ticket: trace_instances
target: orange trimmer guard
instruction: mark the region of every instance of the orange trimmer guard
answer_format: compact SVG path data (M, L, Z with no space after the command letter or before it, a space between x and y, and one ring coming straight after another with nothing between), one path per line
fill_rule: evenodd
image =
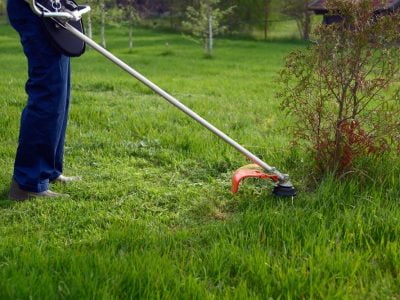
M236 193L238 192L241 181L242 181L247 178L256 178L272 180L272 181L277 182L279 181L279 177L277 175L273 174L268 174L264 173L262 168L259 166L255 164L250 164L252 165L247 165L242 167L235 171L232 178L232 185L231 189L232 193Z

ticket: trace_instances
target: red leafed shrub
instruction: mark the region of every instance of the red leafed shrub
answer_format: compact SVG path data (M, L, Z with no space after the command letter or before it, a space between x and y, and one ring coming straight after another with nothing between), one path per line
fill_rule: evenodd
M354 159L360 156L367 155L375 155L384 153L391 150L390 145L383 139L380 140L372 137L361 127L359 122L355 120L345 121L340 125L339 131L342 138L341 149L338 151L340 155L339 157L335 157L336 151L336 143L334 140L330 141L329 139L321 139L321 142L313 149L317 156L315 157L318 170L331 169L336 168L338 173L341 173L352 168Z
M285 67L281 73L282 90L279 95L283 100L282 107L296 119L294 129L296 144L304 145L312 154L317 170L322 173L331 172L341 175L351 170L357 158L378 155L395 150L400 151L399 139L400 133L400 19L399 13L378 16L374 15L370 1L331 0L328 4L335 8L335 13L339 12L343 20L335 24L319 26L315 32L316 42L306 50L293 52L287 57Z

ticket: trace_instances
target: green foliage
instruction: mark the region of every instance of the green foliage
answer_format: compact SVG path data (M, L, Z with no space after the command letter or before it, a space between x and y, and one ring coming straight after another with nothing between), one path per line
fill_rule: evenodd
M117 12L114 12L115 16L113 19L117 21L118 25L125 24L129 25L138 23L141 19L140 13L138 9L137 10L137 5L136 0L127 0L123 3L121 3L116 6L114 10Z
M88 36L92 38L93 32L97 30L101 32L101 45L106 48L106 34L105 29L107 25L118 25L122 19L123 13L118 7L115 0L90 0L86 2L91 7L91 11L85 16L86 32Z
M168 6L169 11L169 15L167 18L169 21L169 27L175 30L181 30L182 24L185 18L185 13L187 9L187 7L196 5L195 4L196 0L167 0L162 2Z
M300 35L304 40L308 40L310 36L311 26L311 13L308 9L309 0L284 0L283 3L282 12L286 15L296 20L296 21Z
M203 41L203 45L206 53L210 56L212 55L213 45L213 36L223 33L227 28L221 24L224 17L228 15L233 11L233 6L225 10L222 10L216 7L219 4L220 0L203 0L199 2L199 7L188 7L186 14L188 20L183 22L183 28L191 32L195 36L199 38Z
M6 15L6 1L4 0L0 0L0 16Z
M104 8L106 13L107 19L106 17L107 23L108 24L113 25L117 25L120 21L121 17L121 13L118 9L118 8L117 4L115 0L89 0L85 2L91 7L91 15L92 21L95 27L100 27L101 21L101 17L102 5L104 5Z
M250 32L253 28L264 29L265 22L268 21L272 11L272 5L279 4L280 6L280 1L264 0L225 0L221 2L221 8L227 8L235 5L235 9L231 15L227 17L228 29L232 32Z
M141 17L139 12L137 8L137 1L135 0L127 0L124 4L120 4L118 9L117 10L119 14L118 18L114 17L114 19L118 19L120 24L125 24L128 26L129 32L129 40L128 45L129 43L129 49L132 50L133 46L133 29L135 25L138 25L141 20Z
M285 68L281 74L283 106L296 120L295 135L296 141L306 146L311 153L318 171L323 173L334 172L339 176L354 170L354 162L361 157L369 156L373 158L396 149L399 142L400 132L400 50L398 46L399 14L394 14L374 17L370 1L352 3L341 0L335 0L330 3L339 10L343 20L330 26L322 25L315 32L317 42L305 51L297 51L288 56Z

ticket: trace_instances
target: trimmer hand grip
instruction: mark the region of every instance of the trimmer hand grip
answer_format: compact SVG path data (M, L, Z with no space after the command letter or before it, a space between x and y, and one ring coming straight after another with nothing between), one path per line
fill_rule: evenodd
M80 5L74 10L70 10L63 8L62 7L60 11L51 11L42 5L41 5L34 0L29 0L31 1L27 1L31 7L31 8L35 14L41 17L50 18L78 21L82 18L83 14L90 12L91 8L87 5Z

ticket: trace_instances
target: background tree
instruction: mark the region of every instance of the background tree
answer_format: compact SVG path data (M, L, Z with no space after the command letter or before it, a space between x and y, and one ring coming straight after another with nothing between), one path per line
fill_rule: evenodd
M169 12L169 16L168 16L170 24L171 29L178 30L180 30L181 25L185 18L185 13L187 9L187 7L191 6L195 6L195 5L197 1L195 0L166 0L165 2Z
M123 4L119 4L122 11L121 17L121 21L126 22L128 26L129 38L128 44L129 46L129 50L132 50L133 46L133 28L135 24L139 22L141 18L139 12L137 8L137 0L125 0Z
M105 34L106 10L106 0L99 0L100 15L101 23L100 27L101 33L101 44L105 49L106 47L106 39Z
M86 34L91 38L93 38L93 15L97 13L98 7L97 8L98 1L96 0L86 0L86 3L91 7L91 11L84 16L86 19L85 26L86 24Z
M90 15L86 16L87 18L87 29L88 35L93 35L93 28L97 28L100 27L100 36L101 40L100 44L106 49L106 25L114 22L119 20L121 13L117 5L115 0L89 0L89 3L92 9Z
M268 35L269 19L270 14L271 0L264 0L263 7L263 11L264 35L264 40L267 40Z
M282 4L283 5L282 9L282 13L296 20L296 21L301 38L305 40L309 40L311 29L311 13L308 9L309 0L284 0Z
M231 32L242 32L247 33L251 32L254 28L258 29L262 29L264 34L264 38L267 38L268 34L271 13L273 8L274 1L270 0L222 0L220 4L221 9L226 9L233 6L236 8L230 15L226 16L227 23L227 29Z
M322 25L315 31L317 42L307 50L294 52L286 59L286 68L281 72L283 106L297 121L294 129L296 141L305 146L314 153L313 158L319 172L334 172L339 176L351 170L357 158L381 154L395 149L396 145L395 141L400 135L400 50L398 46L400 23L399 13L383 16L375 17L370 1L363 1L355 3L343 0L333 0L328 4L340 11L343 21L328 26Z
M5 14L5 2L4 0L0 0L0 16L6 15Z
M91 7L91 11L84 15L85 21L85 30L87 35L91 38L93 38L93 33L96 27L100 27L101 37L101 45L106 48L105 30L106 18L105 20L106 14L106 0L86 0L86 4L87 4Z
M232 12L233 7L228 8L224 10L217 8L218 3L219 4L220 0L201 0L198 7L188 7L186 14L188 20L183 22L183 26L186 30L190 31L193 35L202 39L205 52L208 56L212 56L213 47L214 41L214 36L223 32L227 29L221 23L224 17Z

